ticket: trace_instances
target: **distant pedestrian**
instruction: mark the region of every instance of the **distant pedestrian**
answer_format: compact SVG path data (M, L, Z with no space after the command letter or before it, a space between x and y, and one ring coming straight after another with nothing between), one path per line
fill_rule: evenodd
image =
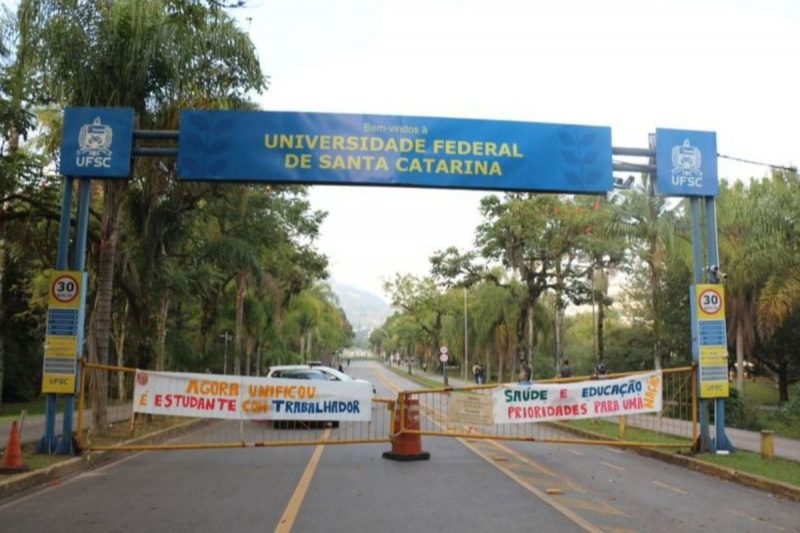
M486 380L486 375L485 370L483 366L479 364L478 367L478 384L485 384Z
M339 372L343 372L343 368L341 364L341 362L338 366L338 370Z
M608 379L608 374L607 369L603 361L599 361L596 365L594 370L593 379Z
M574 372L569 363L568 359L564 359L561 365L560 372L560 378L569 378L573 377Z
M428 368L428 364L427 361L424 361L423 364L423 372L426 373L427 373Z
M474 380L477 385L479 382L479 373L480 365L476 363L476 364L473 365L472 370Z
M527 363L523 363L521 370L521 380L519 381L526 382L530 382L532 379L532 369L530 365L526 362Z

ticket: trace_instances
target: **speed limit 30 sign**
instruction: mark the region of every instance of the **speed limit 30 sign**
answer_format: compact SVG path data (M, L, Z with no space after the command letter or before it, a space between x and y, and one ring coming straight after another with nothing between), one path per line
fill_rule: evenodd
M723 299L720 291L714 288L708 288L701 291L698 298L698 304L702 312L711 315L717 314L722 307Z
M67 304L73 301L79 294L80 285L76 278L69 274L61 274L54 279L51 286L51 293L55 300L62 304Z
M72 271L64 270L62 271L51 271L50 278L50 286L48 304L50 308L78 310L82 299L81 297L85 278L85 273L77 271Z

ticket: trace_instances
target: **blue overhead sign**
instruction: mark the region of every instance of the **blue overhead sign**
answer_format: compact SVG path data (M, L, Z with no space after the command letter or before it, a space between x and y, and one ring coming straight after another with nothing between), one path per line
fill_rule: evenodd
M65 110L60 166L60 174L67 176L101 178L126 178L130 176L130 169L133 134L134 111L130 108L96 108L70 107Z
M178 156L178 178L188 180L359 185L374 185L602 194L612 189L611 130L607 127L458 119L372 115L277 112L185 111L181 115Z
M716 196L719 192L717 165L716 133L712 132L664 129L656 129L657 194L665 196Z

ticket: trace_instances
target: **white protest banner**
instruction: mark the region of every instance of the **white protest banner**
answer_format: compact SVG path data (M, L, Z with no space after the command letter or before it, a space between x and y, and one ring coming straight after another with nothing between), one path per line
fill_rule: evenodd
M494 392L494 419L496 424L509 423L521 423L592 418L652 412L660 412L662 408L662 391L663 381L661 372L653 372L621 378L594 380L574 383L552 384L540 384L504 386Z
M160 415L232 419L344 421L371 421L372 389L369 383L350 381L328 381L302 380L148 371L137 370L134 391L134 412Z

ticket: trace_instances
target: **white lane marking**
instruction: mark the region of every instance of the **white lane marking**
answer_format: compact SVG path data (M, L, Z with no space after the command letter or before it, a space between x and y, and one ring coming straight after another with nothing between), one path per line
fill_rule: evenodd
M625 468L622 467L614 464L603 461L600 461L600 463L609 467L613 469L615 469L621 472L625 472Z
M659 481L653 480L652 483L656 485L676 493L679 494L688 494L688 492L668 484Z

